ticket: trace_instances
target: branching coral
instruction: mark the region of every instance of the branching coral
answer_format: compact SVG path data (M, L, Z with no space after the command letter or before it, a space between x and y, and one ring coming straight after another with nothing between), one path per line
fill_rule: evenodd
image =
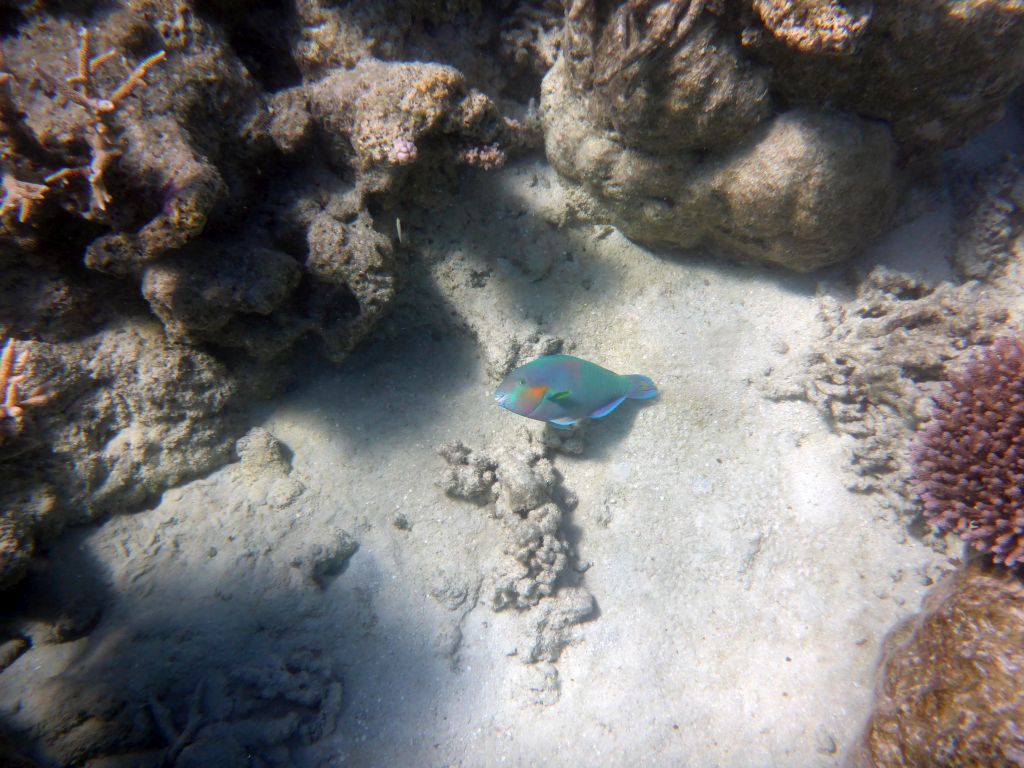
M1013 567L1024 563L1024 391L1024 337L1005 335L968 363L963 371L954 375L935 398L934 418L920 429L913 447L914 485L923 503L925 516L942 531L954 530L978 551L990 553L996 563Z
M15 340L11 339L6 342L0 355L0 393L4 399L0 403L0 444L7 437L15 435L20 431L25 407L46 403L48 397L40 388L36 388L26 396L21 395L21 388L30 377L28 369L29 355L28 350L16 351Z
M116 51L110 50L98 56L92 56L88 29L83 28L80 33L77 73L64 82L40 71L41 76L69 100L85 108L90 113L90 120L85 129L84 136L91 150L91 159L88 166L65 168L47 176L44 181L48 184L62 183L76 176L85 176L91 191L91 206L92 210L105 211L111 198L104 181L104 175L118 154L114 140L115 131L110 119L121 103L139 87L145 84L144 78L153 67L165 58L165 51L159 51L139 63L118 87L106 97L96 95L94 76L99 67L116 56Z
M114 115L128 97L145 84L145 78L152 68L165 58L165 51L159 51L141 61L108 96L97 94L95 75L101 66L118 56L114 49L93 57L88 28L81 28L76 73L63 81L41 70L35 71L38 76L66 99L88 111L88 118L80 127L80 137L90 149L86 164L69 163L62 153L49 149L32 131L14 100L10 85L12 73L0 71L0 134L9 146L2 154L9 163L17 162L41 177L41 184L18 179L11 168L4 169L2 192L4 196L0 209L0 216L16 211L19 223L26 223L34 205L46 199L52 190L68 188L76 178L85 178L89 188L88 219L104 214L111 199L104 177L120 153L117 144L118 130L113 121ZM47 174L39 168L47 165L58 168ZM5 66L0 55L0 70Z

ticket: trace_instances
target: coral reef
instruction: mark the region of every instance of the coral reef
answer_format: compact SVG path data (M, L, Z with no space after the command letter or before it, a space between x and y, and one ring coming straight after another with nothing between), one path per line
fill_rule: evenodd
M935 406L931 420L920 429L912 446L913 486L922 502L924 515L941 531L954 531L978 551L991 554L995 563L1013 567L1024 562L1024 383L1024 341L1018 336L1002 336L968 362L963 369L950 375L949 382L934 396Z
M0 584L11 584L25 568L17 550L72 523L135 508L166 488L229 460L237 426L234 416L248 399L287 378L285 367L267 366L310 338L329 360L343 359L391 307L405 271L404 256L392 245L390 209L399 201L428 195L461 164L494 169L531 138L529 127L503 116L496 103L454 66L396 61L430 39L423 24L450 24L453 35L472 36L466 19L483 16L496 37L499 23L477 3L402 3L395 18L378 4L339 9L312 1L296 3L296 19L324 18L317 29L293 27L263 7L242 21L221 2L144 0L104 4L85 2L76 13L59 4L23 4L4 30L0 68L0 259L6 278L0 290L0 333L25 339L39 380L60 397L32 435L4 445L2 460L17 468L18 481L3 491L3 548L18 565L0 564ZM38 402L13 370L4 417L5 435L21 428L16 409ZM494 57L480 41L466 62ZM292 491L282 485L270 497L285 500ZM474 78L486 80L486 69L474 68Z
M918 425L930 417L932 400L946 376L946 369L972 347L991 342L1005 325L1009 314L988 289L974 282L958 286L945 282L932 285L899 272L878 266L857 285L855 296L848 302L828 296L822 298L821 313L827 329L819 347L788 380L781 372L770 396L777 398L806 398L821 410L836 431L845 437L852 455L850 487L856 491L881 491L894 507L906 508L910 466L906 449Z
M838 3L831 0L756 0L753 5L758 20L743 30L744 48L774 65L774 86L785 100L794 104L828 104L870 119L887 121L900 148L914 153L957 145L1000 117L1005 102L1024 76L1024 11L1012 0L961 3L953 0L913 0L896 4L864 1Z
M646 243L693 247L706 242L735 255L806 271L848 258L884 229L901 189L901 159L959 143L998 117L1004 101L1024 77L1019 41L1024 37L1024 15L1010 3L983 3L975 13L963 13L956 3L911 3L912 8L874 8L873 3L788 2L718 3L632 1L606 7L594 0L580 0L567 7L562 55L545 77L541 105L547 155L553 166L582 192L597 217L611 221L628 236ZM964 61L940 55L954 40L965 47Z
M392 300L402 267L369 211L372 197L393 201L404 186L429 185L428 177L457 162L496 169L529 132L502 116L491 99L467 85L463 74L452 67L380 61L366 56L269 95L231 47L222 28L190 4L151 0L103 17L79 32L46 11L34 13L22 32L4 42L4 73L0 83L5 158L3 236L29 252L57 251L88 268L134 282L175 340L241 348L264 359L278 355L309 334L322 338L327 355L339 360L368 332ZM119 52L153 49L117 80L112 61ZM64 83L60 45L79 46L73 78ZM41 48L36 30L46 30L47 47ZM62 238L52 237L54 222L61 222Z
M1019 579L1003 571L986 569L975 562L962 571L949 575L926 595L922 611L897 626L885 640L874 709L864 733L845 759L845 768L891 768L915 766L1017 766L1024 760L1024 694L1020 688L1018 671L1024 663L1024 587Z

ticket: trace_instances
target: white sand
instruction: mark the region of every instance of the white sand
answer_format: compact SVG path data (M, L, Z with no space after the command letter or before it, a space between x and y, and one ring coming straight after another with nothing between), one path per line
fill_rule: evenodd
M90 659L106 644L139 663L195 656L228 667L241 656L313 648L334 663L345 690L337 733L315 744L310 764L370 766L833 766L867 714L879 641L895 621L916 608L929 580L950 562L911 538L873 496L851 494L844 484L845 448L811 405L771 401L762 394L770 371L797 362L819 337L814 279L639 248L606 227L565 223L566 205L552 171L532 160L493 175L475 175L460 199L402 222L404 235L419 255L409 294L382 332L336 370L310 371L292 393L265 409L261 423L293 452L292 475L306 489L291 503L266 504L266 488L236 465L167 495L157 509L112 521L83 538L83 546L110 569L110 608L95 634L75 645ZM494 613L486 598L487 577L501 557L500 524L482 507L446 497L436 484L444 466L436 446L456 438L477 449L526 443L532 423L496 407L486 365L509 344L537 330L566 339L574 353L619 371L651 374L662 394L647 404L628 403L589 430L584 454L553 459L579 503L564 525L599 611L553 665L519 660L533 611ZM867 261L913 250L934 275L945 269L949 210L936 209L887 238ZM360 543L346 570L320 590L302 579L288 558L322 541L334 525ZM32 664L46 664L48 676L83 659L33 649L0 679L0 689L33 684ZM149 542L149 552L118 547L116 541ZM398 514L408 520L408 531L392 525Z

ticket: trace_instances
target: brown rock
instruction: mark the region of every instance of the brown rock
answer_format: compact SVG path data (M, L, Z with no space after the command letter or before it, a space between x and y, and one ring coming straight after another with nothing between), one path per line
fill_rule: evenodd
M884 642L881 678L876 693L875 707L863 736L846 759L847 768L974 767L997 768L1024 765L1024 690L1021 686L1021 671L1024 667L1024 582L1006 571L985 568L977 561L965 570L946 577L925 598L922 612L898 625Z

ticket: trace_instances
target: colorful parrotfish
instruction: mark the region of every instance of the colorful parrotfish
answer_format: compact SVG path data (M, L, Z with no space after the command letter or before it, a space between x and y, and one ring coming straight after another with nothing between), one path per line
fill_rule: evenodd
M610 413L626 399L648 399L657 395L657 389L649 377L641 375L620 375L593 363L568 355L559 354L542 357L517 368L506 377L495 394L496 403L511 411L529 418L547 422L560 429L568 429L584 418L601 418Z

